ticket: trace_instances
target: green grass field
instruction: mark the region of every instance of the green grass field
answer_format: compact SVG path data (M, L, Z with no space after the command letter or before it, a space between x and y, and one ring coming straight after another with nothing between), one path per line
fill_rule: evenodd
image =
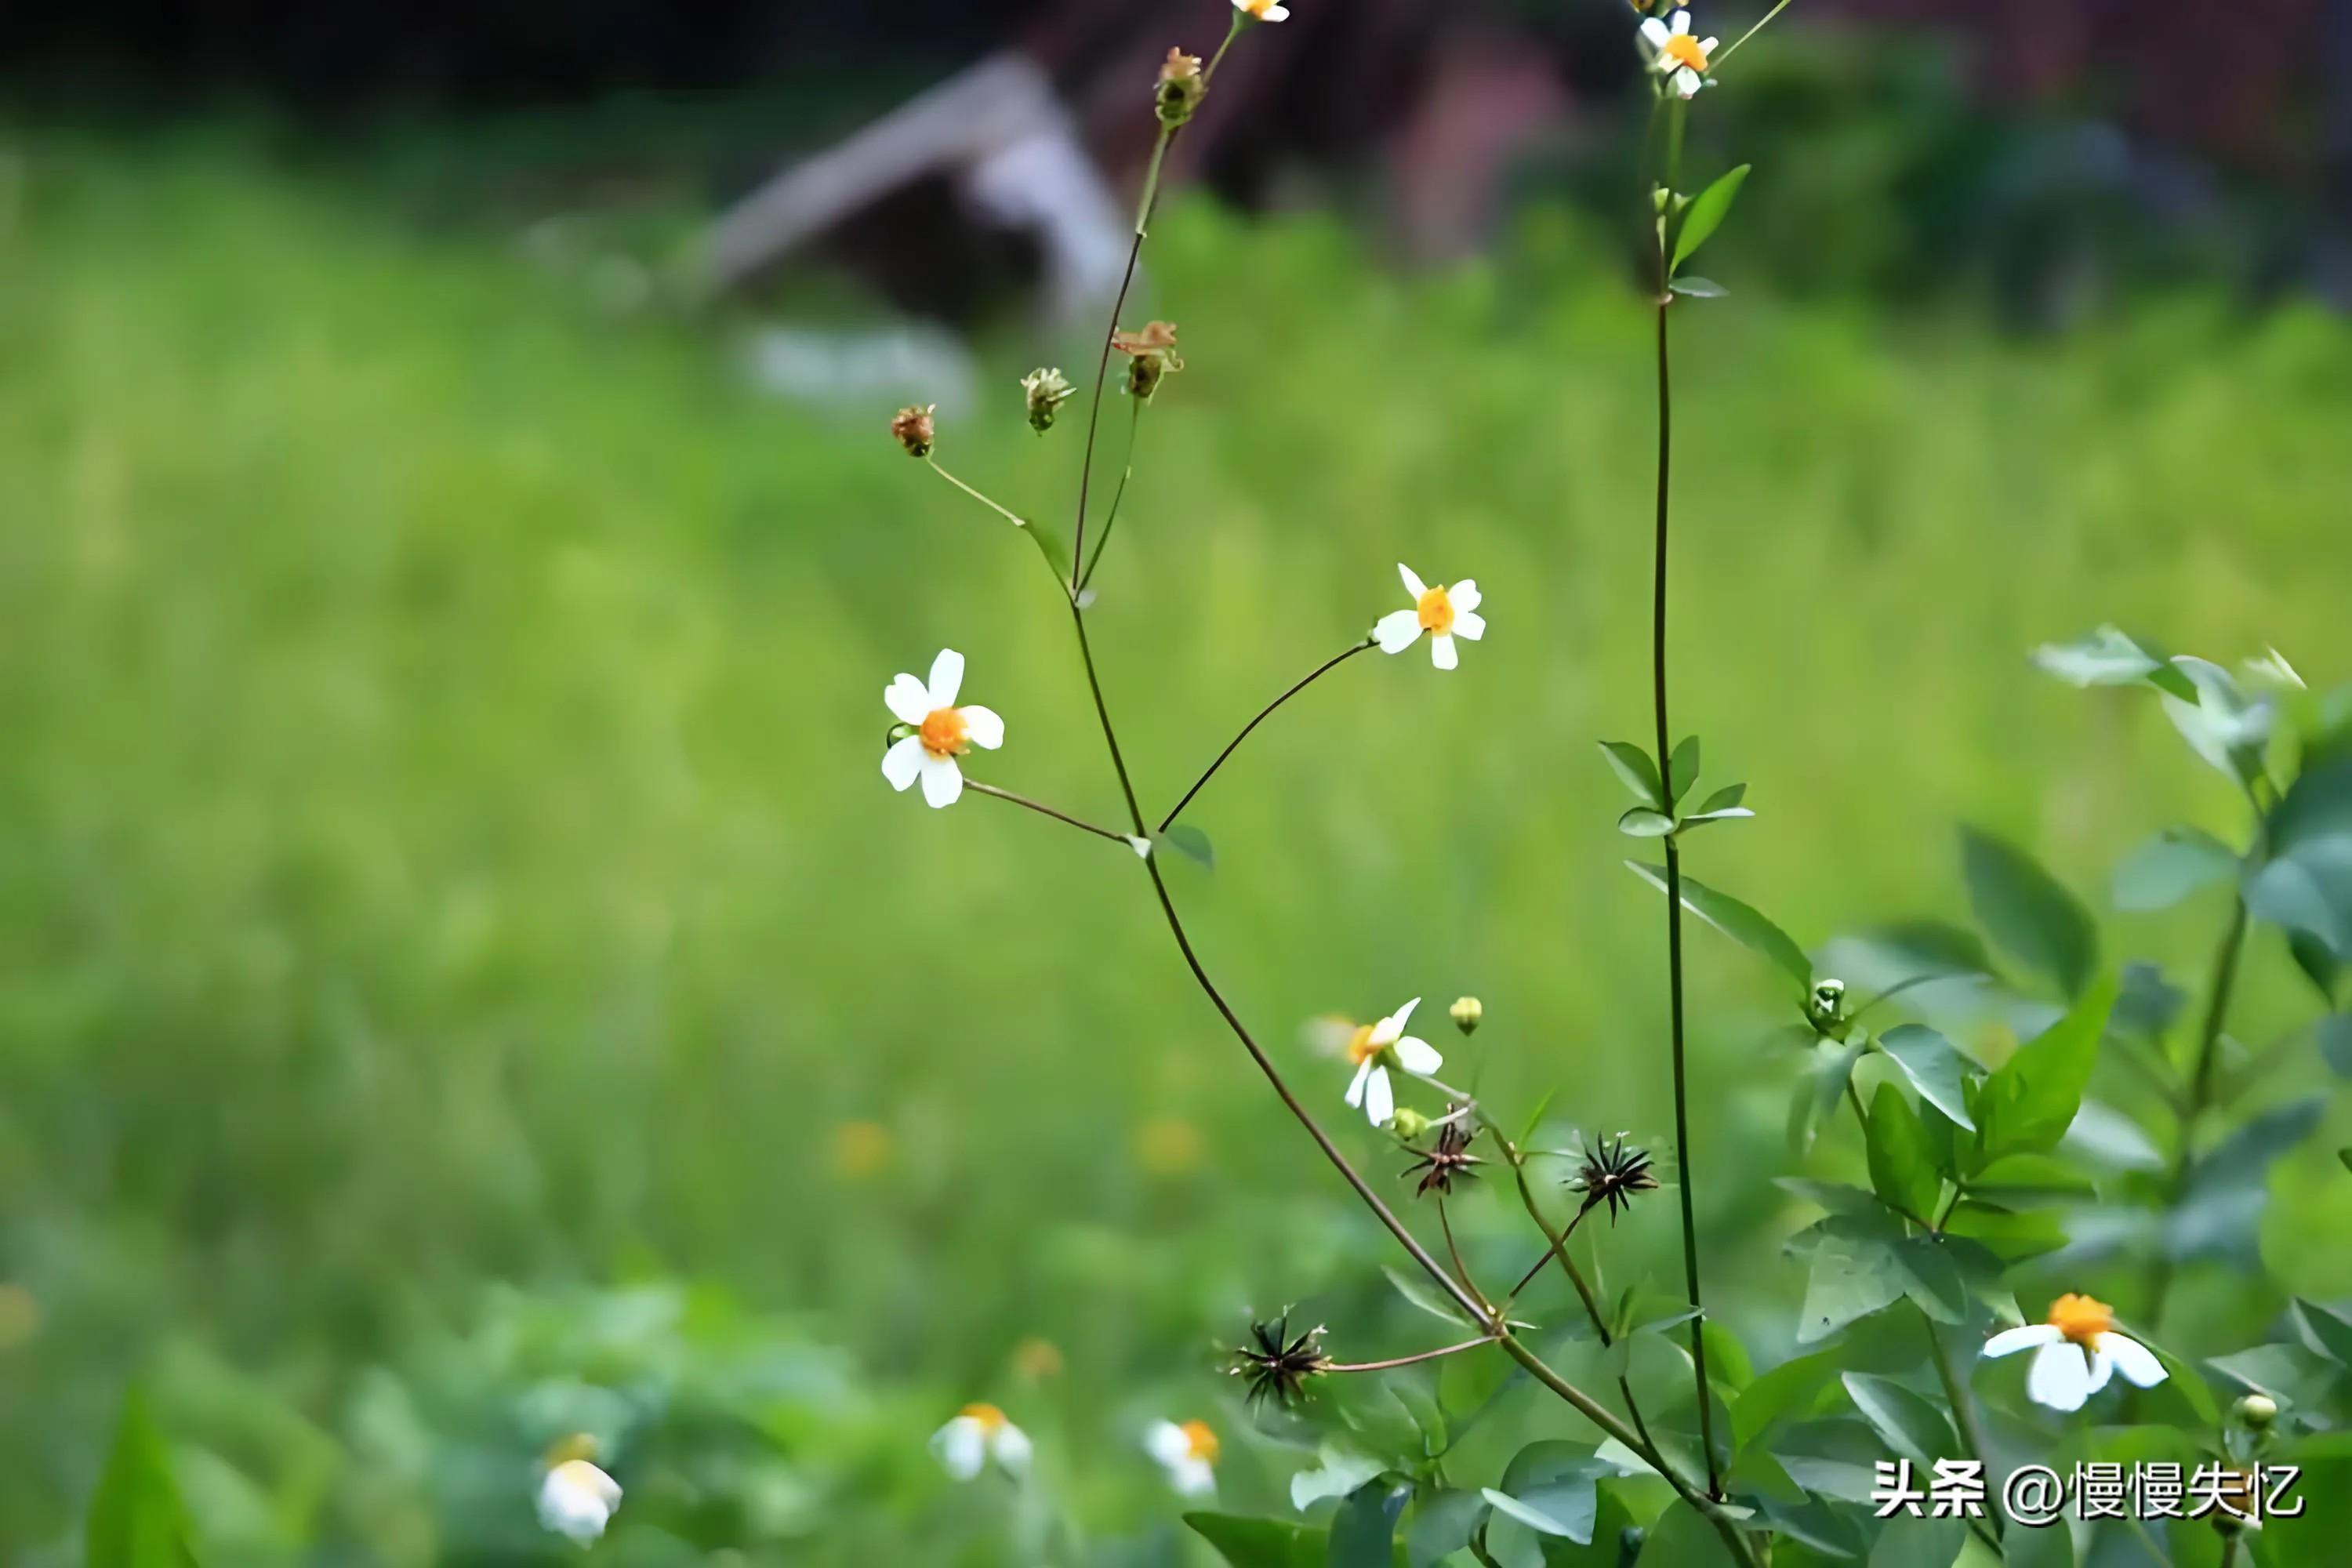
M851 1368L856 1412L825 1452L780 1417L774 1482L857 1499L858 1549L785 1506L771 1536L835 1541L755 1562L1001 1562L991 1505L931 1478L921 1441L960 1403L994 1397L1031 1426L1079 1515L1106 1537L1162 1539L1176 1512L1131 1442L1144 1419L1204 1414L1228 1431L1228 1501L1275 1509L1292 1454L1246 1436L1213 1353L1258 1307L1299 1301L1361 1355L1415 1349L1433 1327L1378 1284L1386 1253L1192 990L1126 853L980 798L935 814L877 777L887 680L954 645L1011 737L975 773L1104 821L1118 812L1066 621L1026 545L892 447L885 405L810 413L746 389L723 331L592 314L495 235L417 232L366 197L216 154L79 146L31 156L0 233L0 1559L61 1563L125 1378L152 1380L223 1563L331 1562L529 1560L456 1535L371 1443L373 1378L476 1321L491 1280L541 1293L666 1278L695 1282ZM1145 310L1180 321L1188 364L1148 417L1135 488L1098 582L1098 653L1147 802L1166 805L1256 706L1401 602L1393 563L1484 584L1491 634L1446 678L1420 655L1356 659L1262 731L1193 808L1219 865L1176 879L1209 966L1351 1147L1391 1165L1299 1035L1307 1018L1479 994L1486 1029L1438 1043L1498 1101L1558 1089L1566 1122L1656 1138L1667 1121L1656 897L1619 868L1621 793L1591 742L1647 729L1648 318L1579 228L1544 222L1494 264L1400 282L1325 221L1248 223L1187 203L1164 221ZM2352 328L2170 298L2063 343L1748 296L1681 311L1676 715L1760 816L1696 841L1693 870L1763 905L1808 944L1879 917L1960 909L1953 827L1974 818L2030 846L2096 901L2116 856L2171 819L2234 830L2231 798L2143 700L2063 689L2029 667L2030 647L2111 618L2230 662L2274 642L2317 684L2347 679ZM1763 1047L1775 994L1747 953L1695 931L1698 1192L1731 1319L1761 1348L1785 1342L1797 1277L1773 1261L1792 1220L1770 1187L1790 1065ZM1013 506L1066 516L1083 424L1036 439L1021 423L1012 351L992 357L984 406L942 412L941 460ZM2198 963L2217 913L2109 922L2110 954ZM2317 1143L2283 1169L2272 1227L2286 1237L2342 1177ZM1670 1201L1612 1242L1612 1275L1675 1269ZM2273 1267L2308 1292L2352 1291L2352 1256L2274 1245ZM2294 1016L2283 952L2257 951L2242 1032ZM1525 1247L1493 1197L1464 1205L1470 1247L1500 1261ZM1033 1337L1058 1347L1059 1374L1024 1382L1015 1351Z

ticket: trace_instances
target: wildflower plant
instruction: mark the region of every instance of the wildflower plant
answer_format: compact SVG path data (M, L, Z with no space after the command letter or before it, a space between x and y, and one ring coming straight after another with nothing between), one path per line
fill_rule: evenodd
M1373 647L1395 656L1423 641L1445 672L1487 631L1476 580L1432 581L1399 563L1404 606L1378 610L1377 569L1366 564L1367 630L1253 715L1161 816L1147 812L1090 633L1091 579L1121 511L1139 425L1183 365L1174 322L1122 323L1168 156L1234 45L1285 7L1235 0L1226 37L1204 63L1178 43L1137 100L1160 128L1090 388L1043 369L1022 382L1031 426L1047 434L1065 399L1087 398L1069 532L986 496L942 467L932 409L903 409L890 427L903 447L1030 541L1070 619L1076 658L1121 806L1104 826L962 771L1006 734L993 710L961 705L962 659L951 651L889 684L885 777L942 808L971 793L1022 807L1130 850L1183 965L1273 1094L1416 1273L1408 1294L1468 1335L1388 1361L1341 1361L1327 1330L1279 1315L1252 1323L1228 1365L1253 1413L1309 1406L1333 1383L1474 1353L1504 1358L1562 1409L1559 1429L1481 1481L1445 1464L1454 1437L1484 1412L1450 1411L1423 1387L1408 1400L1419 1436L1297 1478L1296 1501L1339 1500L1317 1524L1194 1511L1186 1521L1235 1567L1450 1562L1516 1568L1574 1560L1660 1564L2235 1560L2267 1508L2264 1560L2303 1563L2262 1473L2344 1454L2352 1317L2284 1295L2256 1270L2246 1289L2277 1330L2264 1343L2198 1361L2166 1339L2176 1273L2205 1258L2250 1259L2266 1169L2318 1125L2316 1102L2279 1103L2223 1128L2314 1033L2338 1072L2352 1076L2344 973L2352 964L2352 695L2317 700L2274 650L2236 677L2107 629L2038 658L2077 685L2148 685L2197 753L2235 781L2249 808L2243 844L2170 828L2125 868L2117 902L2149 909L2227 885L2231 907L2185 1060L2164 1051L2187 998L2145 964L2109 974L2088 912L2020 850L1979 832L1963 837L1968 882L1987 936L1916 921L1825 943L1822 963L1759 909L1686 870L1700 829L1754 818L1743 782L1700 792L1702 742L1673 726L1670 676L1675 323L1727 290L1689 268L1738 201L1749 167L1693 178L1685 130L1777 6L1727 47L1681 6L1633 4L1625 43L1651 65L1644 289L1654 321L1656 439L1645 739L1599 741L1601 758L1632 795L1614 826L1638 844L1625 895L1654 899L1666 960L1653 1056L1673 1095L1671 1151L1614 1134L1553 1150L1534 1142L1549 1102L1513 1117L1444 1079L1444 1054L1410 1030L1419 997L1374 1022L1330 1021L1318 1034L1348 1076L1302 1090L1213 977L1168 879L1167 854L1210 858L1183 814L1253 731L1307 687ZM1687 914L1753 952L1785 992L1793 1048L1769 1060L1790 1084L1790 1293L1803 1301L1768 1369L1707 1307L1696 1185L1757 1177L1695 1160L1685 994ZM2325 1004L2324 1020L2248 1053L2228 1028L2240 957L2258 924L2279 930ZM2011 1504L2014 1477L2129 1458L2205 1477L2211 1506L2116 1521L2080 1481L2032 1518ZM1672 1300L1601 1289L1601 1250L1629 1206L1671 1203L1679 1221L1682 1278ZM1448 1201L1476 1186L1508 1192L1534 1232L1533 1258L1506 1289L1475 1272L1456 1242ZM1137 1445L1182 1497L1210 1498L1224 1440L1198 1419L1155 1421ZM961 1475L1025 1467L1027 1442L984 1405L941 1429L941 1459ZM1110 387L1128 398L1129 465L1097 518L1094 468ZM1544 1290L1599 1353L1564 1373L1521 1316ZM1635 1342L1672 1345L1685 1393L1635 1387ZM2015 1043L1964 1047L1950 1020L1999 1015ZM1930 1513L1904 1493L1912 1468L1965 1491ZM2143 1081L2128 1107L2089 1097L2095 1078L2132 1069ZM1403 1157L1394 1186L1366 1175L1366 1144ZM2294 773L2272 771L2291 713L2302 735ZM1488 1022L1475 997L1447 1010L1464 1037ZM2012 985L1993 947L2032 978Z

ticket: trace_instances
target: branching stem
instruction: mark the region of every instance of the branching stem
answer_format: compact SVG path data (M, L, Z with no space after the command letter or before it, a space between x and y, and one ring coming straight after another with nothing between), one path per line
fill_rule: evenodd
M1292 698L1340 664L1374 646L1369 636L1322 664L1277 696L1247 722L1171 808L1159 826L1163 834L1259 724Z
M967 774L963 783L966 789L1024 807L1090 834L1132 848L1129 836L1089 823L1031 798L970 778Z

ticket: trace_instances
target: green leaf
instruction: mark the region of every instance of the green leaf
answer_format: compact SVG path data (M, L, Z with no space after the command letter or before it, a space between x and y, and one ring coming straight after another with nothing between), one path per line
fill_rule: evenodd
M1597 1510L1597 1495L1591 1482L1586 1482L1582 1493L1587 1508L1580 1519L1564 1518L1534 1501L1523 1501L1495 1489L1484 1489L1483 1499L1500 1513L1541 1534L1590 1543L1593 1512Z
M1939 1322L1960 1323L1969 1317L1969 1285L1949 1240L1940 1236L1918 1235L1894 1243L1892 1251L1905 1294L1928 1316Z
M1681 902L1685 910L1774 963L1803 991L1811 985L1811 964L1801 946L1765 916L1748 904L1685 875L1680 878ZM1667 885L1664 868L1628 860L1626 866L1663 892Z
M1743 1448L1759 1440L1774 1426L1787 1419L1809 1417L1818 1406L1822 1392L1839 1376L1838 1352L1832 1351L1795 1357L1762 1373L1739 1393L1732 1405L1732 1417L1738 1445Z
M1817 1126L1833 1117L1855 1066L1868 1047L1868 1037L1858 1032L1854 1038L1843 1046L1829 1040L1817 1045L1810 1076L1796 1084L1790 1109L1789 1131L1790 1144L1800 1155L1810 1149Z
M1964 869L1972 907L1979 921L1998 946L2021 962L2053 978L2069 998L2079 996L2097 967L2097 938L2092 917L2073 894L2021 849L1980 830L1966 826L1961 830Z
M2088 1197L2095 1194L2095 1184L2071 1162L2048 1154L2018 1152L1990 1161L1969 1180L1969 1191L2001 1200L2034 1198Z
M1953 1457L1958 1451L1951 1426L1941 1412L1921 1395L1888 1378L1849 1371L1842 1380L1855 1406L1897 1456L1930 1468L1937 1459Z
M1639 1568L1732 1568L1735 1561L1714 1526L1687 1502L1677 1500L1665 1510L1645 1538L1637 1563Z
M1182 1515L1183 1522L1219 1552L1230 1568L1321 1568L1327 1559L1325 1532L1286 1521L1253 1518L1198 1510Z
M1678 271L1685 261L1700 248L1727 217L1753 165L1743 163L1714 181L1693 200L1685 212L1675 247L1670 271Z
M2317 1026L2317 1041L2324 1060L2339 1077L2352 1079L2352 1014L2336 1014L2322 1020Z
M172 1474L168 1451L148 1411L143 1394L135 1386L126 1394L110 1453L89 1509L86 1528L85 1568L195 1568L197 1561L188 1542L187 1522Z
M1891 1243L1882 1236L1844 1229L1827 1230L1836 1220L1823 1222L1824 1234L1812 1256L1797 1336L1799 1344L1815 1343L1856 1320L1888 1306L1904 1295L1907 1277L1896 1262Z
M1528 1118L1523 1131L1517 1142L1523 1146L1531 1141L1558 1090L1554 1088L1546 1090L1537 1102Z
M2158 651L2111 626L2104 626L2070 644L2042 646L2032 654L2033 662L2046 672L2079 687L2122 685L2146 681L2185 700L2195 700L2196 688Z
M1034 520L1023 519L1015 525L1032 540L1060 584L1066 587L1072 577L1072 564L1067 546L1054 529Z
M2289 932L2290 952L2297 966L2319 992L2326 1005L2334 1008L2343 963L2323 941L2310 932L2297 930Z
M1755 812L1742 805L1716 810L1693 813L1683 818L1678 826L1680 829L1685 831L1717 821L1754 818Z
M1293 1508L1303 1511L1315 1503L1330 1498L1349 1496L1381 1475L1385 1468L1382 1463L1352 1448L1327 1441L1318 1447L1318 1464L1315 1468L1294 1473L1289 1486Z
M2098 1044L2119 988L2111 977L2092 987L2069 1013L2037 1038L2021 1047L1987 1079L1978 1098L1977 1169L2003 1154L2023 1152L2045 1152L2058 1145L2076 1114L2096 1056Z
M1870 1550L1867 1568L1950 1568L1969 1542L1968 1521L1958 1517L1937 1518L1898 1513L1885 1523Z
M1674 831L1675 825L1672 818L1656 810L1636 806L1621 815L1616 826L1621 833L1638 837L1663 837Z
M1695 275L1675 279L1669 285L1671 292L1679 295L1701 299L1717 299L1727 296L1728 290L1722 285L1711 279Z
M1488 1514L1489 1505L1477 1491L1430 1489L1418 1495L1413 1519L1406 1532L1407 1558L1412 1568L1434 1568L1444 1557L1465 1547Z
M2240 867L2237 854L2215 837L2198 828L2184 826L2167 828L2132 851L2115 870L2112 899L2119 910L2138 912L2168 910L2200 889L2232 879Z
M1347 1497L1332 1521L1325 1562L1328 1568L1391 1568L1396 1523L1412 1489L1406 1486L1375 1479Z
M1656 764L1644 749L1635 743L1621 742L1601 742L1600 746L1613 771L1642 803L1663 811L1667 805Z
M2307 959L2299 951L2297 959L2323 991L2332 994L2337 965L2352 955L2352 756L2301 774L2269 816L2266 833L2270 858L2248 882L2244 895L2252 913L2295 932L2304 933L2321 950Z
M1205 832L1189 824L1179 824L1170 827L1160 837L1162 841L1205 869L1213 869L1215 858L1213 843Z
M2187 696L2168 689L2162 700L2167 716L2198 755L2221 773L2250 787L2262 774L2276 708L2268 697L2247 698L2229 671L2209 661L2180 655L2171 661L2172 669L2189 681L2193 690Z
M1967 1108L1967 1083L1979 1070L1945 1035L1923 1026L1906 1023L1888 1030L1876 1041L1879 1049L1899 1068L1921 1096L1958 1126L1974 1131L1976 1125Z
M2326 1307L2298 1298L2294 1302L2292 1310L2300 1336L2310 1348L2344 1365L2352 1366L2352 1321Z
M1453 1324L1461 1325L1469 1321L1454 1302L1433 1292L1418 1279L1405 1274L1392 1266L1383 1265L1381 1270L1390 1283L1405 1300L1424 1311Z
M2253 1261L2271 1164L2296 1146L2317 1127L2324 1105L2321 1097L2313 1096L2268 1109L2247 1122L2189 1167L2179 1204L2166 1217L2167 1248L2176 1260L2214 1256Z
M1679 805L1700 776L1702 750L1699 736L1692 735L1685 738L1675 745L1670 756L1666 783L1670 795L1670 805Z
M1851 1185L1798 1177L1774 1177L1774 1184L1833 1214L1873 1213L1882 1211L1885 1205L1875 1194Z
M1980 1243L2005 1264L2013 1264L2054 1251L2067 1244L2068 1237L2057 1217L2045 1211L2013 1212L2000 1205L1970 1199L1958 1203L1946 1220L1945 1232L1948 1237L1969 1238Z
M1941 1191L1941 1179L1936 1169L1927 1135L1916 1114L1893 1084L1881 1084L1871 1103L1866 1139L1867 1161L1874 1188L1891 1206L1925 1225L1935 1209Z

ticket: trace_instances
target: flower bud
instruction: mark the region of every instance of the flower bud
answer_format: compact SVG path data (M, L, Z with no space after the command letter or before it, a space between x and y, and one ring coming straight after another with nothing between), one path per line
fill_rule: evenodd
M2251 1430L2260 1432L2268 1429L2276 1418L2278 1408L2274 1400L2261 1394L2250 1394L2238 1401L2234 1412L2238 1419Z
M1181 48L1171 47L1159 74L1156 93L1156 112L1162 126L1171 131L1188 122L1205 93L1207 86L1199 57L1185 54Z
M890 423L891 433L911 457L921 458L929 457L933 447L935 429L932 416L936 405L908 405L899 410Z
M1483 1019L1483 1005L1477 997L1465 995L1457 999L1449 1009L1450 1016L1459 1030L1465 1036L1473 1035Z
M1431 1124L1428 1117L1409 1108L1400 1107L1395 1110L1391 1120L1391 1128L1400 1138L1410 1141L1418 1139L1427 1132Z
M1039 434L1046 433L1055 424L1060 405L1073 395L1076 389L1059 368L1038 367L1021 379L1026 404L1026 416L1031 427Z
M1806 1003L1806 1016L1816 1030L1823 1034L1832 1034L1843 1023L1845 986L1843 981L1833 978L1824 978L1814 983Z

